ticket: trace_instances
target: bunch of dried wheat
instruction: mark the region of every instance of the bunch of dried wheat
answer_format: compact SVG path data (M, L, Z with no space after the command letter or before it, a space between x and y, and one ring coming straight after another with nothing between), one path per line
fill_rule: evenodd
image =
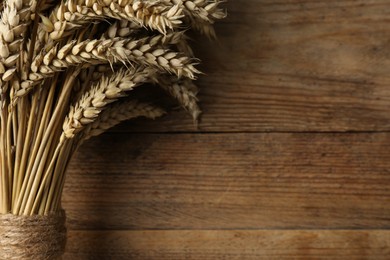
M11 242L3 241L4 237L16 239L12 225L14 217L20 216L18 224L28 222L28 216L45 216L49 219L55 215L62 216L60 201L65 178L65 172L71 156L84 140L97 135L124 120L141 116L154 118L164 114L163 110L149 102L145 103L132 96L132 90L146 84L159 86L176 99L196 119L200 112L197 105L196 88L193 82L199 72L194 66L198 62L187 42L186 31L191 28L210 37L214 37L213 22L226 16L219 6L221 0L67 0L63 1L43 0L5 0L1 1L0 42L0 212L7 219L0 222L0 232L8 232L0 238L0 256L10 259L22 258L24 252L16 252ZM34 255L33 249L27 253Z

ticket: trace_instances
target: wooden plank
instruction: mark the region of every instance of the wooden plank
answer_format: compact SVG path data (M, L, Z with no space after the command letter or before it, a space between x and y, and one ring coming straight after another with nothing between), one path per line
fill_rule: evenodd
M374 259L388 259L390 252L390 231L362 230L358 231L336 230L329 231L319 230L306 231L302 230L271 230L249 231L236 230L226 231L183 231L70 231L66 253L64 259L169 259L276 259Z
M390 149L390 133L329 134L297 133L276 133L268 134L255 133L245 134L109 134L87 143L76 156L70 166L63 202L68 214L71 229L248 229L271 228L390 228Z
M202 37L195 37L197 54L203 61L203 65L199 68L207 74L200 77L199 84L201 89L200 98L204 114L198 130L205 132L268 131L366 131L390 129L390 73L390 49L387 42L390 37L389 17L390 13L390 2L381 0L331 1L327 0L309 1L293 0L285 1L263 0L243 0L227 2L228 18L216 24L219 42L211 43ZM116 129L116 131L195 131L191 119L185 112L178 112L156 121L139 120Z

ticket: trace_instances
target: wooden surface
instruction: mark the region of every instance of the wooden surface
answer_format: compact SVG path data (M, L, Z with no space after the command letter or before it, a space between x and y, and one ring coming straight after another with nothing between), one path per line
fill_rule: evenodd
M218 43L196 38L198 56L203 60L202 69L207 75L199 79L201 105L204 112L199 128L195 129L188 114L178 111L156 121L138 120L125 123L114 130L85 144L72 161L62 202L68 214L69 239L65 259L390 259L390 68L390 2L382 0L314 0L308 1L288 0L230 0L226 5L230 16L217 25Z
M273 259L277 260L289 258L298 259L358 259L387 260L390 253L389 247L390 231L368 230L325 230L312 230L308 231L288 230L253 230L249 231L225 230L201 231L175 230L163 231L157 230L145 231L70 231L67 257L78 257L73 259L199 259L238 259Z

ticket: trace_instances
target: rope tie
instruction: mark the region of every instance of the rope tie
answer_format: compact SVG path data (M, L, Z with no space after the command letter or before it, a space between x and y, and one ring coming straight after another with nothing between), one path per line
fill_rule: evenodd
M62 211L45 216L36 215L30 216L18 216L10 214L0 214L0 260L17 259L50 260L59 258L63 253L65 249L66 239L65 214L66 213Z

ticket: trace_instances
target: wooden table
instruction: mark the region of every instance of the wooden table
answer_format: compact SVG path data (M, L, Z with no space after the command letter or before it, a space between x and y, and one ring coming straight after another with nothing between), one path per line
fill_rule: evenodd
M72 161L63 200L68 216L69 235L66 259L375 259L390 259L390 0L230 0L226 5L229 11L229 17L215 26L220 42L211 42L200 37L196 37L196 52L204 62L199 68L207 74L199 79L201 105L204 112L199 128L195 129L189 116L179 110L156 121L138 120L126 123L114 131L87 143Z

